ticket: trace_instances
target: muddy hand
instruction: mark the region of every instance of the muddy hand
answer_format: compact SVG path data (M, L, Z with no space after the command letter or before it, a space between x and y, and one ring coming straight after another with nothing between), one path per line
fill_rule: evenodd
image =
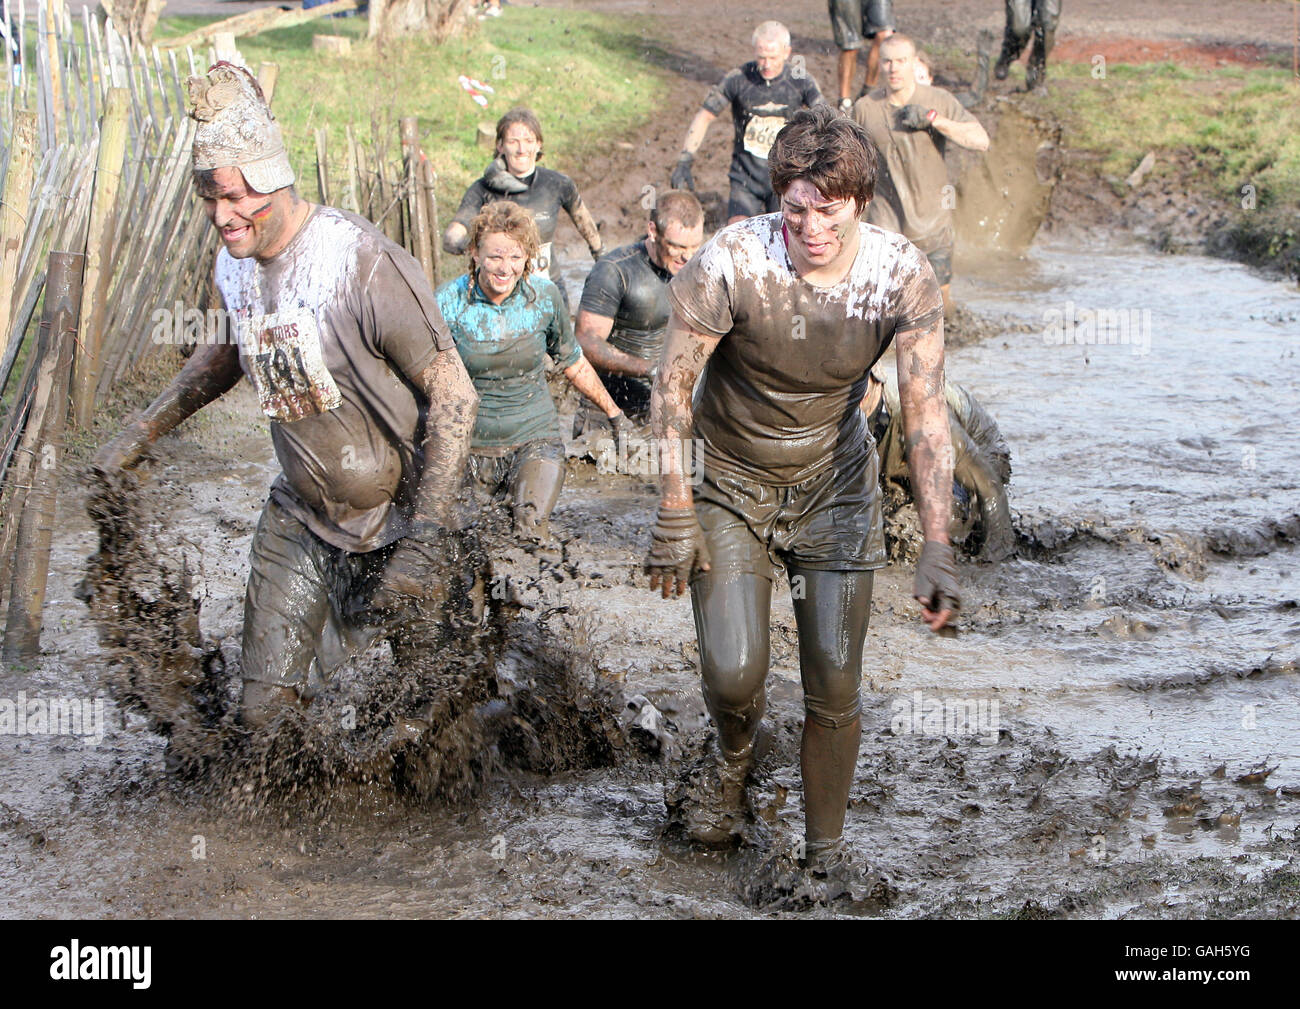
M914 595L922 606L922 617L932 631L940 631L960 608L960 596L956 578L955 559L951 545L934 540L926 540L917 566L914 583Z
M417 523L411 532L399 541L386 566L379 586L371 598L373 607L409 617L437 618L447 599L446 576L446 529L434 523Z
M710 571L710 556L693 508L675 509L661 505L652 532L652 545L644 564L644 571L650 575L650 589L661 589L663 599L679 596L685 591L693 571Z
M691 168L694 155L686 151L682 151L671 174L670 183L673 189L694 191L695 187L692 175Z
M900 127L916 131L928 129L931 124L929 110L922 106L915 104L908 104L901 109L898 115L898 122Z
M112 478L124 470L134 469L145 456L152 441L142 420L134 419L113 439L101 448L91 460L90 472Z

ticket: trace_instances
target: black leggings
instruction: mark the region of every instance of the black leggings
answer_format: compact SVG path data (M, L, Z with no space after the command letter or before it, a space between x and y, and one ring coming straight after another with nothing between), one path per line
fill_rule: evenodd
M808 841L836 839L841 831L860 738L860 688L863 647L869 619L873 582L873 571L828 571L790 567L792 597L799 636L800 665L806 715L802 754ZM771 580L759 574L723 572L699 575L692 584L692 600L699 643L705 702L718 728L722 754L735 760L748 755L765 708L765 682L769 667Z

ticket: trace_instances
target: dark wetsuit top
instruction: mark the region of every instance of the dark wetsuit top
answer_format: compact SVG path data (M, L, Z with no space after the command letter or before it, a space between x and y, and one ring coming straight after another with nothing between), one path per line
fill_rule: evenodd
M705 466L770 486L792 486L808 480L833 465L846 469L859 464L869 450L861 404L870 368L897 333L930 327L942 317L942 302L936 279L923 254L903 237L860 222L860 246L848 275L833 287L815 287L796 274L784 240L781 214L768 214L725 227L675 276L668 289L673 308L690 328L722 338L710 358L697 394L694 433L702 442Z
M494 190L487 182L492 169L468 188L453 220L468 229L483 206L491 202L511 201L532 212L539 231L542 247L533 265L534 273L546 273L563 290L558 259L552 245L561 209L572 215L581 197L576 184L569 176L538 165L532 174L516 181L528 187L524 192L510 193Z
M580 309L615 321L608 343L629 355L656 362L660 355L671 311L667 293L672 274L654 264L649 255L644 236L636 242L620 247L604 257L594 266L585 283ZM631 417L637 418L649 411L650 378L597 371L619 407Z
M729 73L708 92L702 107L717 116L731 105L735 134L733 154L729 178L764 200L772 194L767 156L778 132L800 108L812 106L823 100L817 81L805 71L796 79L789 61L779 75L771 81L763 79L754 60Z
M491 454L535 440L560 438L558 414L547 385L546 370L548 357L565 370L583 358L556 285L541 275L524 279L500 305L492 304L466 274L439 287L437 301L480 399L470 450L476 453Z

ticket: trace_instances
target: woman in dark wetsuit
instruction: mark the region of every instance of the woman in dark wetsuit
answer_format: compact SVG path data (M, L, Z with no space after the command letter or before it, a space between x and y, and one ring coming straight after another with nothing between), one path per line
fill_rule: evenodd
M570 383L604 412L617 432L626 436L632 426L615 404L574 339L570 318L555 284L543 274L532 272L541 239L531 213L509 201L489 204L472 219L468 230L469 272L439 288L436 298L480 399L469 464L470 477L480 490L510 501L517 534L538 540L546 538L549 517L558 499L564 477L564 453L556 407L546 384L547 357L559 366Z
M603 254L602 240L573 180L566 175L537 165L542 156L543 139L541 127L535 113L519 106L503 115L496 126L496 159L488 165L482 177L469 187L443 237L444 250L457 255L466 252L471 222L485 204L508 200L532 212L539 232L540 244L533 266L533 272L547 275L557 285L567 311L569 304L553 242L561 208L567 212L596 260Z

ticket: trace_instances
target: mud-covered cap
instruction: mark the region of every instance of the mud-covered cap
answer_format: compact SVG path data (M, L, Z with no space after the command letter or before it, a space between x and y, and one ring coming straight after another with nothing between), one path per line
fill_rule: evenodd
M227 167L239 168L248 186L259 193L270 193L293 184L295 176L288 159L281 132L257 82L246 69L224 61L216 64L204 76L187 78L190 103L190 115L198 124L193 145L194 169L199 171Z

